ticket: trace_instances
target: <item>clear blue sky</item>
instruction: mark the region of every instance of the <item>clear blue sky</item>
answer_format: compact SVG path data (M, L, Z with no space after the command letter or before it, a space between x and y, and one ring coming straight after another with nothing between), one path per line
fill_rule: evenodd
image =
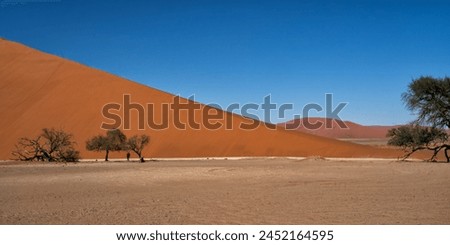
M197 101L205 103L215 102L224 107L232 103L262 103L263 97L271 93L273 103L295 103L294 114L299 114L306 103L314 102L325 105L325 93L334 93L334 102L350 102L340 115L342 119L367 124L386 125L404 123L414 119L401 103L400 97L411 80L421 75L441 77L450 75L450 1L211 1L63 1L0 0L0 36L60 56L169 92L187 97L194 94Z

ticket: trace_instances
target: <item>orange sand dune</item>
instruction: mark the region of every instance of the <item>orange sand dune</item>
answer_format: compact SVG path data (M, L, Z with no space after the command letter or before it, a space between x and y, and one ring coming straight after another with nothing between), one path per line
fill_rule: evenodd
M155 122L161 122L160 109L161 103L172 103L174 95L157 90L84 65L38 51L20 44L0 39L0 159L10 159L12 150L19 137L37 135L43 127L61 128L74 134L83 158L101 158L103 153L89 152L85 150L85 142L89 137L105 132L99 127L104 122L111 122L102 118L101 109L105 104L113 102L123 105L123 94L131 95L131 102L140 104L153 103L156 109ZM145 133L151 136L151 143L144 152L145 157L197 157L230 156L312 156L347 157L397 157L400 153L394 150L373 148L316 136L300 132L288 131L280 127L273 130L268 129L262 124L250 131L235 128L227 131L224 126L214 130L202 128L198 130L191 129L181 130L175 128L172 113L169 119L170 128L163 130L154 130L146 127L145 131L138 130L137 111L132 111L131 129L124 132L129 135ZM219 111L215 112L225 117L215 122L224 122L229 119L233 119L233 125L251 121L240 116ZM187 121L188 117L186 112L180 116L180 120ZM195 111L195 118L202 118L202 111ZM188 102L182 98L182 102Z
M349 121L342 121L337 119L325 118L316 118L312 117L307 119L305 118L292 120L285 123L282 123L279 125L287 128L297 130L303 132L325 137L345 139L360 138L382 139L385 138L388 131L390 129L398 127L399 126L366 126L362 125ZM321 127L317 128L313 128L305 126L308 122L312 124L320 123ZM347 127L340 127L344 123Z

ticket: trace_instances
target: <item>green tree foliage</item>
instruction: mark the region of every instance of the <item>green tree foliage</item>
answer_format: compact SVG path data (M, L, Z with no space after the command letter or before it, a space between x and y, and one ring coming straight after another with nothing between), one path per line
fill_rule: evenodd
M409 84L407 92L402 94L402 98L407 108L416 114L417 118L413 124L390 130L387 135L390 139L387 144L402 147L407 152L404 158L405 159L418 150L422 150L426 149L434 152L430 160L434 160L440 151L444 150L447 162L450 162L448 152L450 145L447 144L448 136L445 130L450 128L450 78L435 78L428 76L424 76L415 79ZM420 125L425 125L429 127L418 126Z
M127 150L128 148L126 135L118 129L116 129L107 131L106 135L101 135L95 136L86 141L86 149L90 151L105 151L105 161L108 161L110 151L120 151Z
M17 160L28 161L38 161L61 162L74 162L80 160L79 152L73 147L77 144L73 140L73 135L65 132L62 130L44 128L39 136L33 139L31 139L24 137L19 139L12 154Z
M450 128L450 78L447 77L440 79L427 76L428 77L421 77L412 81L408 87L408 91L402 95L402 98L408 109L409 109L417 114L417 123L430 125L434 127L445 128L443 127Z
M445 142L447 141L448 137L447 133L442 129L431 127L425 127L418 125L407 125L403 126L389 130L387 136L390 138L388 142L389 145L398 146L403 148L406 153L403 159L407 158L412 154L417 151L426 149L435 151L430 160L435 160L436 155L442 148L446 146Z

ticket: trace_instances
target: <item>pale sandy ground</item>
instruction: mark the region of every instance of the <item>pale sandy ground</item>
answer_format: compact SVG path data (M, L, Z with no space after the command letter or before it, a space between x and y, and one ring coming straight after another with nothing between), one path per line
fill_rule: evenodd
M378 146L385 146L387 147L388 138L379 139L365 138L350 138L348 139L340 139L338 140L349 142L365 145Z
M292 159L280 158L276 159L209 160L171 160L141 163L113 162L108 163L48 164L22 164L0 163L0 224L450 224L450 163L398 162L386 160L354 160Z

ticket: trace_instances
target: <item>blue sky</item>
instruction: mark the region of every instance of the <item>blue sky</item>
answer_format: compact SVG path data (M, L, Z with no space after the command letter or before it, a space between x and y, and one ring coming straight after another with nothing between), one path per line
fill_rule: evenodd
M287 115L301 114L303 105L313 102L325 106L325 93L334 93L334 103L345 102L350 103L339 115L342 119L370 125L385 125L405 123L415 118L404 107L400 97L411 80L422 75L441 77L450 75L450 1L218 1L63 1L0 0L0 36L60 56L175 94L187 97L194 95L196 100L205 103L217 103L224 107L233 103L262 103L265 96L271 94L273 103L294 103L294 110ZM317 116L325 116L323 111ZM281 121L275 118L273 122Z

